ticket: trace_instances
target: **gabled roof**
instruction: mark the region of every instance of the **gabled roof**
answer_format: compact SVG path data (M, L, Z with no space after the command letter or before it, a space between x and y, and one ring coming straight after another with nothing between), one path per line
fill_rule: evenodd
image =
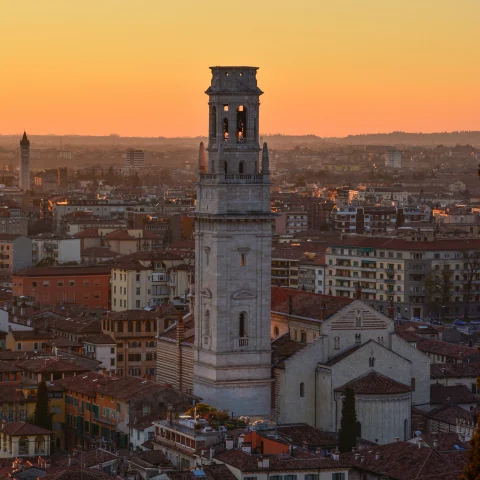
M275 287L271 287L271 311L288 315L291 310L291 315L318 320L323 320L330 317L346 306L354 302L354 299L345 298L306 292L289 288Z
M73 238L99 238L100 236L99 232L97 228L89 228L91 229L86 229L79 232L73 235Z
M356 394L363 394L382 395L406 393L411 392L412 388L409 386L396 381L375 371L371 371L346 383L342 386L335 389L338 392L342 392L346 390L346 388L350 388L354 390Z
M271 344L272 350L272 364L276 367L280 368L284 368L284 361L294 355L294 354L308 346L308 343L300 343L290 339L290 334L289 332L274 340Z
M430 376L432 379L449 378L460 378L464 377L475 378L475 379L480 376L480 362L472 362L468 363L432 363L430 366Z
M457 385L447 386L438 383L430 385L430 402L432 405L439 404L443 404L446 402L451 402L456 404L471 403L477 404L480 403L480 398L472 393L468 387L464 385Z
M12 422L8 423L1 429L2 433L13 436L41 435L49 435L53 433L53 432L31 424L21 421L16 422Z
M458 345L437 340L421 339L416 342L416 348L423 352L435 354L457 359L461 359L468 356L478 354L478 350L476 348Z
M129 231L123 230L117 230L109 233L105 235L105 239L112 240L138 240L127 232Z

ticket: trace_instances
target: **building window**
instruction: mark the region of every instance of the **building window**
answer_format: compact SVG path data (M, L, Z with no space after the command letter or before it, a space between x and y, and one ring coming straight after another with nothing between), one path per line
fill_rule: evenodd
M22 350L22 345L19 341L19 343L17 343L17 348L18 352L20 350Z
M416 388L416 380L413 376L411 379L411 387L414 392Z
M370 368L374 368L375 363L375 359L374 357L370 357L369 360L369 366Z
M362 427L361 422L357 421L356 424L356 434L357 438L362 438Z
M362 326L362 318L361 316L357 314L356 319L356 328L361 328Z
M123 321L119 321L117 324L117 332L122 333L123 333L124 329Z
M279 330L278 326L275 326L274 329L274 335L275 337L279 335Z
M69 283L69 287L75 287L75 282L74 280L70 280Z
M356 344L360 344L361 342L361 334L355 334L355 342Z
M133 321L128 321L128 325L127 330L129 332L133 332Z
M339 350L340 348L340 336L339 338L338 336L334 338L334 348L335 350Z
M302 343L306 343L307 341L307 335L305 331L301 331L300 342Z
M241 312L239 316L239 337L242 338L246 337L247 336L246 314L245 312Z
M305 387L304 382L301 382L300 385L300 397L305 397Z
M141 332L141 323L140 321L136 321L136 332ZM140 303L140 301L136 301L139 303Z
M245 254L241 254L241 266L243 267L245 266L246 258Z

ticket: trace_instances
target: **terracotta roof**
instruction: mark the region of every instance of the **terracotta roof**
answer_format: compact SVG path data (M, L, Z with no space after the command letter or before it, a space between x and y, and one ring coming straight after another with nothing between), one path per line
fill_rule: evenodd
M100 335L89 336L82 339L83 344L84 343L89 343L97 345L115 345L116 341L110 336L106 334L98 334Z
M0 372L14 372L21 371L21 369L14 364L6 361L0 360Z
M432 379L449 378L462 378L467 377L476 379L480 374L480 362L472 362L470 363L432 363L430 366L430 376Z
M108 462L119 459L118 456L108 451L101 448L98 448L93 450L87 451L72 457L72 465L78 464L82 463L84 467L91 467Z
M102 258L116 258L121 256L121 254L113 251L106 247L89 247L91 248L84 249L81 253L81 257Z
M271 311L289 315L290 296L292 300L292 315L319 320L323 314L325 319L333 315L343 308L352 303L354 299L324 295L296 290L288 288L271 287Z
M457 434L438 434L434 436L439 440L439 446L436 450L427 445L433 445L433 435L422 437L428 443L420 449L416 442L395 442L384 445L379 445L371 449L367 448L354 453L341 454L340 458L344 463L348 463L356 469L374 473L381 477L387 477L392 480L459 480L468 461L466 451L457 451L451 441L463 448L463 444ZM362 463L355 459L355 453L360 453L364 458ZM443 437L449 438L443 442Z
M476 415L472 412L470 412L459 406L451 402L446 402L445 404L441 405L426 413L426 416L432 419L452 425L457 425L457 420L464 420L475 424Z
M471 403L480 403L480 397L473 394L467 386L462 385L445 386L437 383L430 386L430 402L432 405L439 404L443 404L446 402L451 402L456 404Z
M348 382L344 385L335 389L335 391L339 391L343 392L348 387L353 389L356 394L371 394L378 395L395 394L411 392L412 388L409 386L396 381L377 372L371 371Z
M109 312L106 318L116 320L156 320L159 316L157 310L146 311L148 310L123 310L125 311L113 312Z
M337 461L305 452L301 452L297 450L294 456L283 454L269 456L269 472L296 471L317 471L322 470L333 471L344 470L347 468L345 462ZM240 470L243 473L257 472L260 473L263 469L258 467L258 458L261 456L246 453L240 450L226 450L215 455L215 459Z
M6 424L1 431L6 434L13 436L36 435L48 435L54 433L50 431L37 426L32 424L27 423L22 421L12 422Z
M174 467L173 465L163 452L160 450L151 450L145 451L138 452L133 455L126 460L129 462L144 468L148 468L153 466L162 468L173 469Z
M129 234L127 230L116 230L106 234L104 238L110 240L136 240L138 239Z
M18 388L18 386L11 384L2 384L0 391L0 403L12 403L25 402L26 398L24 392Z
M35 267L22 270L13 275L13 278L18 277L33 277L56 276L68 276L72 277L82 275L110 275L111 269L110 267L100 266L91 266L87 267L83 266L67 266L65 267L60 266L56 267Z
M89 371L89 369L76 363L63 359L57 358L44 359L41 358L37 359L31 359L16 361L15 364L23 370L38 373L45 372L43 373L62 372L84 372Z
M338 433L321 431L314 427L306 424L297 424L291 425L285 424L281 424L276 427L275 432L277 433L290 443L299 446L306 446L307 448L324 447L333 447L338 445ZM269 431L264 433L269 433Z
M354 235L356 236L344 236L342 240L335 241L331 243L331 247L348 247L386 249L413 251L438 251L461 250L480 250L480 239L476 238L448 239L438 239L428 242L414 242L403 239L388 237L378 237Z
M100 234L99 233L98 228L89 228L76 233L73 235L73 238L100 238Z
M55 474L42 477L47 480L103 480L112 479L112 476L108 475L96 470L91 469L87 469L76 467L68 468Z
M299 351L305 348L308 345L305 343L300 343L290 339L290 333L286 333L273 341L271 344L272 350L272 364L276 367L280 368L284 368L284 361L286 360Z
M437 340L422 339L416 342L416 348L423 352L435 354L457 359L461 359L470 355L478 354L478 350L476 348L458 345L453 344Z
M52 332L28 331L13 330L10 332L15 341L34 340L50 340L54 338L54 334Z

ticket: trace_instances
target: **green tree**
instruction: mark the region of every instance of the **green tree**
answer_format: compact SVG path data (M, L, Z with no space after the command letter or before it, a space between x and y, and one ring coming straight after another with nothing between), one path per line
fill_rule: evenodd
M357 421L355 403L355 393L353 389L346 387L345 394L342 404L342 415L339 433L339 448L341 453L351 452L353 447L356 447L357 439L356 433L357 427Z
M463 251L463 263L464 261L463 270L463 294L464 316L464 321L469 319L470 302L474 284L472 283L480 277L480 252L476 251L473 252Z
M437 314L441 314L443 320L445 309L450 303L453 291L452 286L452 281L453 271L442 268L444 269L432 272L425 277L424 282L424 286L426 295L426 299L429 306L429 309Z
M467 453L468 463L462 475L461 480L476 480L480 479L480 428L477 428L472 437L470 441L470 448ZM477 377L476 383L478 389L480 386L480 377ZM480 417L477 417L477 422L479 421Z
M45 381L39 383L37 394L37 400L35 409L34 414L34 424L39 427L44 428L48 430L52 430L52 415L49 410L49 403L48 392L47 387Z

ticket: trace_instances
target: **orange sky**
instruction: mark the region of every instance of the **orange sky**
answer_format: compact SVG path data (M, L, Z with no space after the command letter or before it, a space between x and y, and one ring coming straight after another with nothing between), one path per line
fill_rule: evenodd
M239 0L235 1L201 0L6 0L2 3L0 20L0 134L20 133L24 128L31 134L82 134L103 135L113 133L128 136L186 136L205 135L207 131L207 98L204 92L210 81L210 65L252 65L260 67L258 74L259 86L263 89L260 126L261 133L309 134L331 136L399 130L424 131L480 130L480 64L478 60L480 4L479 0Z

